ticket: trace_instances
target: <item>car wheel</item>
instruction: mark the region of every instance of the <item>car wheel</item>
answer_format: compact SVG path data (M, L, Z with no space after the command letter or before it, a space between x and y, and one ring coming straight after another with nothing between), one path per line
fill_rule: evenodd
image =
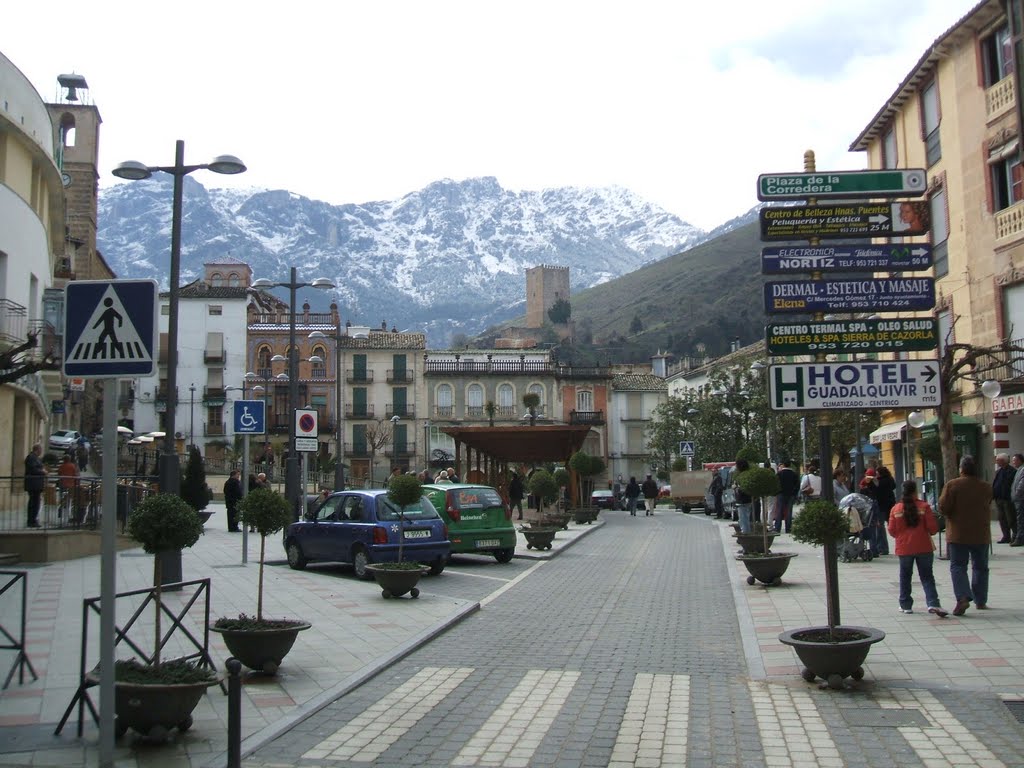
M493 555L498 563L508 563L513 559L514 553L514 548L507 548L494 551Z
M300 545L294 540L287 543L286 550L287 558L289 566L295 570L303 570L307 567L308 562L302 551Z
M429 575L434 576L440 575L444 570L446 563L445 558L440 558L433 562L429 567Z
M367 580L372 579L372 574L367 570L367 566L371 564L366 550L360 547L353 552L352 560L353 570L358 579Z

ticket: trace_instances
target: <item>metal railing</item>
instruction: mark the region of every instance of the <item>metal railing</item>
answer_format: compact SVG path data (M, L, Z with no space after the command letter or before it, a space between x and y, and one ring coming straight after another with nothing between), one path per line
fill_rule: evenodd
M402 418L411 419L415 419L415 411L412 405L404 405L386 404L386 418L389 419L396 415Z
M0 342L7 342L13 344L25 341L27 337L27 308L24 306L5 298L0 298Z
M373 371L367 370L359 370L347 369L345 373L346 382L352 384L368 384L373 383L374 379Z
M48 477L42 493L38 519L38 528L28 526L28 507L30 494L24 490L24 476L0 477L0 531L43 530L94 530L98 528L103 511L101 478L62 478ZM140 501L153 490L149 477L125 475L118 475L118 507L116 511L122 530L131 505Z

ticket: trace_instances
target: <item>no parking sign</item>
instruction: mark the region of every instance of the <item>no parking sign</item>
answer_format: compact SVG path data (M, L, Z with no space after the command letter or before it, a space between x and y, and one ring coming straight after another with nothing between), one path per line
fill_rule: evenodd
M314 409L295 409L295 450L314 452L318 450L318 411Z

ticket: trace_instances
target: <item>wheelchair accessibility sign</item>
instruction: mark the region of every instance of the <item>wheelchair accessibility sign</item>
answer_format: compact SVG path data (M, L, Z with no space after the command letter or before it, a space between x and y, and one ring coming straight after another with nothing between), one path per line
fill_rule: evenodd
M233 402L234 430L235 434L265 434L265 402L261 400L241 400Z

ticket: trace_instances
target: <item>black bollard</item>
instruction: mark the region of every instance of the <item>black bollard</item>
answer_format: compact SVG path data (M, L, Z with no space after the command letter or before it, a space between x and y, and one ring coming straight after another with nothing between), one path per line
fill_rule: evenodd
M226 665L228 672L228 731L227 768L241 768L241 684L240 675L242 664L236 659L232 657L227 660Z

